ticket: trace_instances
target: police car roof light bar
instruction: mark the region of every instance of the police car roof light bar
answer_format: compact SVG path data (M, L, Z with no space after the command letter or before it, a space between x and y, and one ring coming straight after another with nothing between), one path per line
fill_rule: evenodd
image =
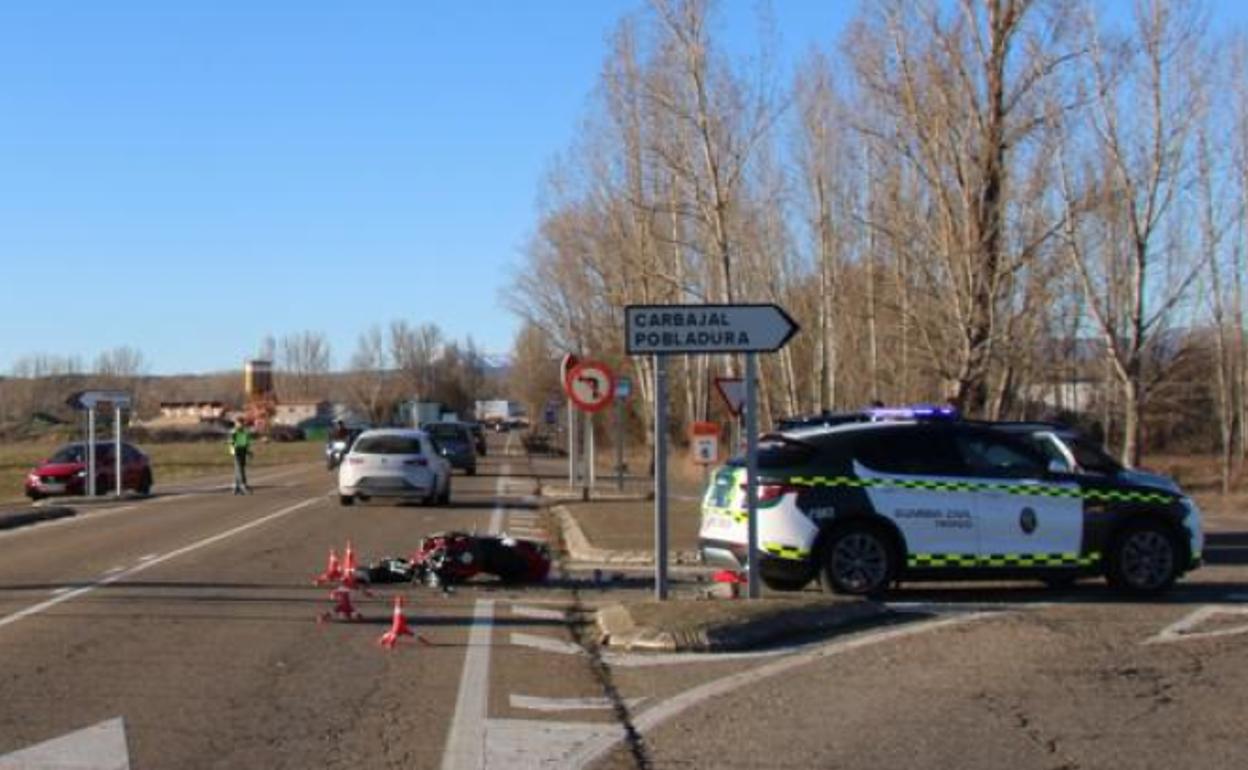
M903 407L879 407L866 410L866 414L874 421L901 420L956 420L960 417L958 410L950 406L939 406L920 404Z

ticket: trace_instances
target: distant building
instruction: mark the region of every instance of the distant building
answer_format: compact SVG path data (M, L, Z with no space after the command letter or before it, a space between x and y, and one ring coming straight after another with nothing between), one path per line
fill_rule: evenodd
M309 422L321 423L329 421L332 415L332 404L327 400L296 400L277 403L271 422L275 424L297 427Z
M173 424L196 424L202 422L221 420L226 416L227 405L219 401L181 401L177 402L160 402L160 421Z

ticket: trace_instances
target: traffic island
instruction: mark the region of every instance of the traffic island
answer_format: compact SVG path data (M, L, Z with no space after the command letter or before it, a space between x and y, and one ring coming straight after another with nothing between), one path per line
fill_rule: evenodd
M770 597L755 601L736 600L676 599L660 602L654 600L606 606L596 613L601 645L605 647L662 652L723 652L745 650L792 639L827 634L885 618L890 612L882 603L863 599L813 595L809 597Z
M0 530L7 530L14 529L45 521L70 517L75 515L74 509L62 506L48 506L20 510L0 511Z
M636 501L604 501L602 502L554 506L552 510L558 521L564 546L571 562L593 564L642 566L654 564L654 531L652 505ZM697 548L697 511L695 505L687 504L682 506L674 506L677 510L673 518L677 525L672 527L670 563L678 565L693 565L701 563Z

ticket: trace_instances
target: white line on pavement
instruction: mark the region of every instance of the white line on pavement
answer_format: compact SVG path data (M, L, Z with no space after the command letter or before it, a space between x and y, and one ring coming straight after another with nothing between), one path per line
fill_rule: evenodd
M616 708L616 702L606 697L560 698L552 698L511 694L509 702L512 708L549 712L556 712L580 710L611 710ZM647 698L633 698L625 700L625 705L630 709L636 708Z
M158 554L153 553L149 554L146 554L138 558L138 562L141 563L149 561L158 557Z
M522 646L553 653L569 655L580 655L585 654L584 649L575 643L567 641L544 636L522 633L511 633L509 642L514 646Z
M493 600L476 600L456 704L442 764L443 770L480 770L485 767L485 726L488 706L490 653L493 621Z
M489 525L488 534L496 534L500 533L506 513L505 505L502 499L505 485L510 469L510 464L504 464L500 470L500 475L496 484L495 496L496 500L493 508Z
M53 598L0 618L0 628L41 613L59 604L87 594L102 586L110 584L148 569L157 565L216 543L323 501L323 496L305 500L262 517L172 551L164 555L117 573L108 575L93 583L60 595Z
M1194 639L1227 636L1248 633L1248 608L1224 605L1206 605L1188 614L1178 621L1168 626L1157 634L1145 640L1142 644L1152 644L1172 642ZM1245 622L1235 626L1217 628L1203 632L1194 630L1204 622L1218 615L1225 615L1245 618Z
M914 624L829 642L810 650L767 663L755 668L731 674L685 691L641 712L632 722L636 731L643 734L650 731L687 710L709 699L722 697L737 689L812 663L849 651L876 644L1000 615L985 612L927 621L921 621ZM583 768L589 766L609 752L618 741L619 737L606 737L586 746L566 763L565 767Z
M563 621L566 617L563 611L523 605L512 605L511 610L512 614L522 617L547 620Z

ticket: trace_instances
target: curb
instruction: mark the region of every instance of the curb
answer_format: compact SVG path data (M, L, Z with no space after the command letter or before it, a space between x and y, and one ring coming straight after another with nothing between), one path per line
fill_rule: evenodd
M549 485L542 485L540 494L543 498L556 501L571 501L636 502L644 501L653 499L653 492L628 492L608 491L600 488L596 488L590 491L587 499L584 488L569 488L565 486Z
M0 530L7 530L14 529L44 521L70 517L76 515L76 511L71 508L61 506L33 509L27 511L7 512L0 512Z
M600 548L591 543L573 514L563 505L556 505L552 510L558 518L564 544L571 561L599 564L648 566L654 564L654 555L651 551L631 550L616 550ZM677 551L670 554L671 563L677 565L700 564L700 553L686 551Z
M691 629L670 629L638 625L627 605L617 604L600 609L597 614L597 623L600 633L600 644L609 648L661 652L725 652L746 650L794 636L803 636L844 628L888 615L891 611L881 604L868 599L781 609L766 615L734 622L730 621Z

